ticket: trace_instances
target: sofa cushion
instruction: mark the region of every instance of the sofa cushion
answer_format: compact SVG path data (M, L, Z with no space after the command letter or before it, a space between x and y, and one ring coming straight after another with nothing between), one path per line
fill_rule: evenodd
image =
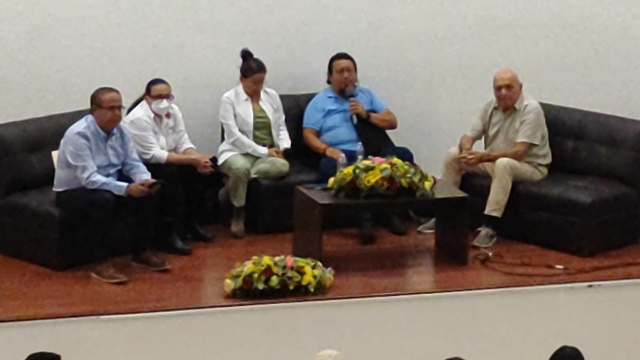
M292 143L291 148L296 158L309 167L317 168L320 160L320 156L308 148L303 139L303 121L305 109L310 101L315 97L316 93L309 93L307 94L299 94L281 95L281 99L285 116L285 120L288 132Z
M510 197L508 207L515 207L540 211L582 219L597 219L608 215L628 212L639 208L639 198L637 193L633 188L615 180L592 176L588 176L560 173L554 173L537 182L515 182ZM462 189L471 195L486 198L489 192L491 180L490 176L470 175L465 175L463 180Z
M58 220L60 215L60 211L55 204L55 193L50 186L46 186L11 194L0 201L0 217L10 219L15 222L31 225L41 231L52 232L58 231Z
M52 115L31 119L0 124L0 179L0 199L5 196L19 191L32 189L53 184L54 168L51 152L57 149L64 134L69 127L88 113L88 110L79 110L66 113Z
M548 104L541 104L545 114L553 160L551 166L550 172L569 173L615 179L640 191L640 140L640 122L636 120L578 109Z

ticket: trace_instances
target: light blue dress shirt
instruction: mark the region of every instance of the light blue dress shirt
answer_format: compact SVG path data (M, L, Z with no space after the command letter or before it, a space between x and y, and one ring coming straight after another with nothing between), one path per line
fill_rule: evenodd
M118 179L119 171L137 182L147 180L152 177L138 156L130 138L120 125L109 134L100 129L92 115L87 115L69 128L66 132L60 144L53 187L53 191L62 191L82 188L107 190L121 196L125 196L128 183Z
M307 107L304 114L303 127L316 130L321 141L329 146L342 150L356 151L358 142L360 141L352 121L351 115L349 112L349 101L337 95L330 86L314 97ZM358 86L355 90L355 99L362 103L365 110L379 113L386 109L386 105L372 90Z

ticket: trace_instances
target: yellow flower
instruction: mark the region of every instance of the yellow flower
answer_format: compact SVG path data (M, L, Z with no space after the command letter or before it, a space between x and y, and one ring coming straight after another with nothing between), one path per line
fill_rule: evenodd
M313 287L315 287L316 281L313 275L313 271L309 265L305 265L304 268L304 275L302 278L301 284L305 286L309 284Z
M252 273L256 268L254 264L253 263L249 263L245 268L243 274L243 276L245 276Z
M328 182L328 186L331 188L333 188L333 186L335 178L333 177L331 177Z
M433 185L434 185L434 181L433 177L429 175L424 183L424 188L428 190L430 190Z
M261 266L264 266L266 268L268 266L273 266L274 264L273 260L270 257L266 256L265 256L262 261Z
M227 294L231 294L231 293L234 289L234 282L230 279L225 279L224 284L224 290L225 290Z

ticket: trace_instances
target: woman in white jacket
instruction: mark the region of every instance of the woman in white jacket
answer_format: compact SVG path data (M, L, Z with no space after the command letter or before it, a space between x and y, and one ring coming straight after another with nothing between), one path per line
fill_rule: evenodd
M215 157L198 152L188 136L181 111L173 102L174 98L171 87L167 81L157 78L148 82L145 88L145 93L132 104L127 115L121 124L131 137L138 154L154 178L164 182L158 195L157 224L158 246L170 253L189 255L192 250L188 242L190 240L209 242L213 241L213 236L204 232L199 226L198 221L202 214L204 206L204 193L206 189L216 186L216 178L211 176L217 163Z
M289 171L289 165L283 156L283 150L290 147L291 143L285 122L283 108L278 94L274 90L263 87L266 74L266 66L247 49L241 51L242 64L240 70L240 85L224 94L221 101L220 118L224 131L224 140L218 151L218 160L222 171L228 175L227 183L220 193L221 201L230 200L234 208L231 229L232 235L237 238L244 237L244 208L248 181L253 177L275 179L283 176Z

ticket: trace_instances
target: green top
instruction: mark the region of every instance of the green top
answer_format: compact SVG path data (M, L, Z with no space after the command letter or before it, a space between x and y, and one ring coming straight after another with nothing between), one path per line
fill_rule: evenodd
M253 141L257 144L264 146L271 147L275 146L275 144L272 133L271 122L267 114L261 106L253 104L253 109L254 120L253 133Z

